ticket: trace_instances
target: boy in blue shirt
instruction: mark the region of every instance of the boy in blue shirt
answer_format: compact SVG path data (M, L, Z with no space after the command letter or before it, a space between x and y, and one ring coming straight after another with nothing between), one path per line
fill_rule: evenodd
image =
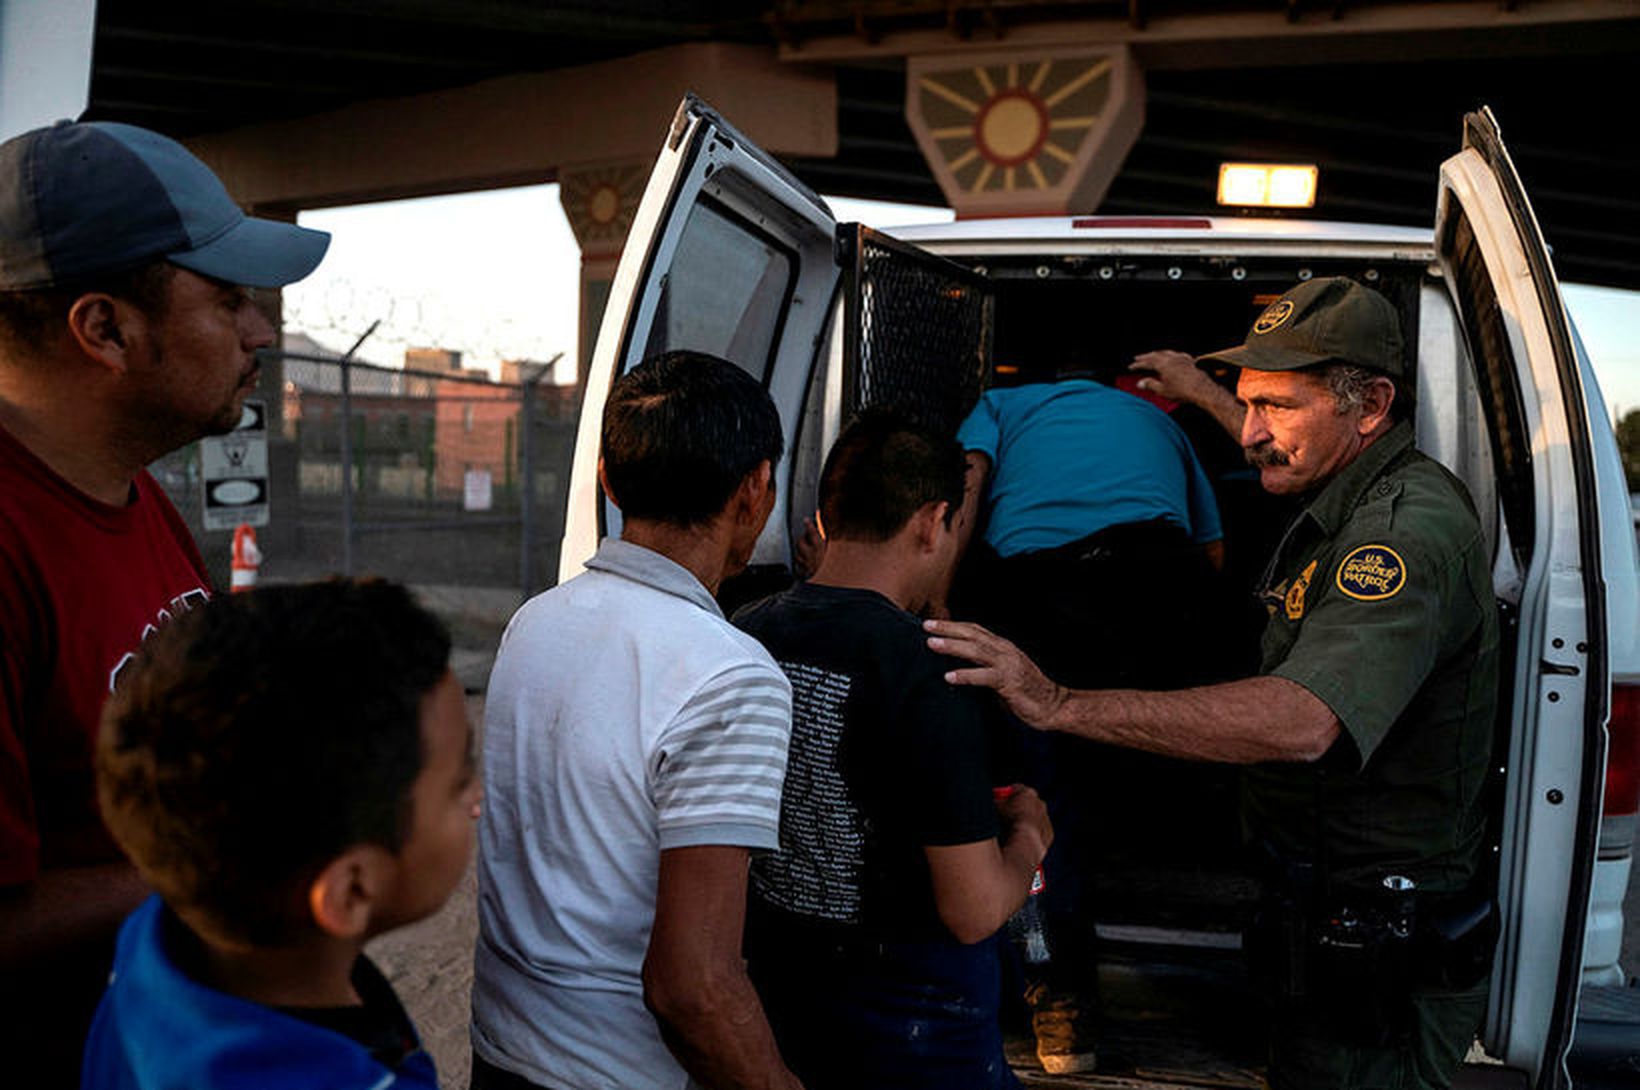
M175 619L150 639L105 706L96 770L101 811L113 835L156 891L122 927L110 982L87 1040L82 1088L437 1088L433 1065L391 987L361 951L367 939L435 912L458 882L470 857L480 795L461 687L448 668L449 633L398 585L336 581L218 598Z

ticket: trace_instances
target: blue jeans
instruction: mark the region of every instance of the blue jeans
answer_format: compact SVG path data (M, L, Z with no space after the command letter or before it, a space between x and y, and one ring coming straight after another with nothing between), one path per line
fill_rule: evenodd
M999 1022L1000 975L999 938L964 947L951 940L888 944L854 951L791 949L753 953L748 965L785 1060L809 1090L1014 1090L1018 1085L1004 1057Z

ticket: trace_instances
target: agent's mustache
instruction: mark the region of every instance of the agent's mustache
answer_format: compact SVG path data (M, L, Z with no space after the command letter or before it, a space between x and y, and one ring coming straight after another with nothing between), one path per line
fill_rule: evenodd
M1260 468L1275 466L1284 466L1290 464L1291 458L1288 453L1275 447L1272 441L1266 441L1252 447L1244 448L1244 457L1249 465Z

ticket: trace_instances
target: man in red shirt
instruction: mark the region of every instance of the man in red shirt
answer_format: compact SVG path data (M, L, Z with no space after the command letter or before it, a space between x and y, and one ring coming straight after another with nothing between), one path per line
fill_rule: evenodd
M116 925L147 893L102 826L92 786L92 753L100 705L145 637L210 594L203 561L182 520L144 466L197 438L233 429L259 374L254 351L273 342L273 330L245 286L275 287L302 278L319 263L329 235L244 215L209 169L180 145L156 133L120 124L61 122L0 144L0 978L5 979L0 1044L17 1074L34 1073L37 1086L73 1085L85 1031L107 972Z

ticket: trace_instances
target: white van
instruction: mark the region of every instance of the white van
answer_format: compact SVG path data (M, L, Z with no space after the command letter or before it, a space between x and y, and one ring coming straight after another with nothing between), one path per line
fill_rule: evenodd
M1640 564L1609 414L1565 310L1547 250L1490 113L1465 117L1462 149L1441 167L1432 231L1272 218L1086 216L966 221L887 234L835 222L824 201L697 99L682 103L655 166L616 275L591 366L572 472L560 580L576 575L602 535L619 532L619 512L599 496L595 475L600 415L613 379L659 349L690 348L726 357L766 383L788 435L777 504L752 563L775 579L787 573L803 516L814 508L819 462L848 414L868 404L909 399L954 428L986 385L1052 366L1043 345L1074 338L1104 342L1113 366L1148 348L1211 349L1237 343L1267 300L1308 276L1350 275L1378 288L1398 307L1413 353L1417 444L1468 484L1491 542L1505 651L1496 782L1496 855L1503 925L1482 1041L1491 1063L1466 1066L1461 1084L1562 1088L1577 1035L1577 1086L1620 1085L1640 1071L1640 1008L1616 964L1640 791ZM1257 1057L1241 1051L1240 1023L1250 1009L1236 970L1244 887L1229 873L1203 890L1198 845L1176 845L1100 915L1104 1003L1137 1009L1166 1059L1086 1078L1087 1086L1257 1085ZM1257 498L1225 486L1227 535L1258 529Z

